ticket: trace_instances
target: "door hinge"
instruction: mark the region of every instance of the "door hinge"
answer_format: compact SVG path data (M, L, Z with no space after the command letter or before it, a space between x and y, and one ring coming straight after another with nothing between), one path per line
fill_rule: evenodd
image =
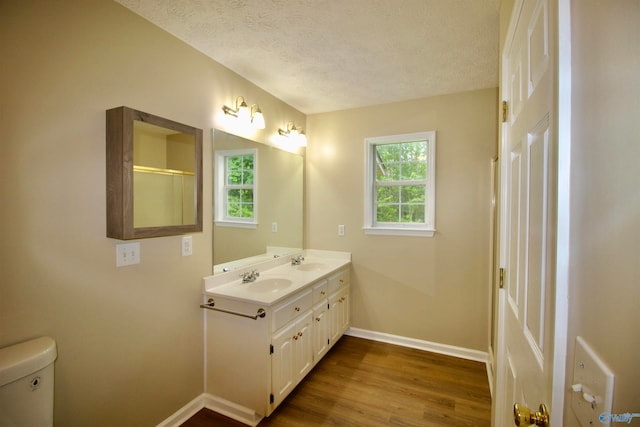
M502 123L507 122L508 114L508 102L506 101L502 101Z
M502 289L504 288L504 274L505 270L504 268L500 268L499 271L499 288Z
M270 393L270 397L269 398L270 404L273 404L274 402L274 397L273 393Z
M274 352L274 346L272 345L270 345L270 354L273 354Z

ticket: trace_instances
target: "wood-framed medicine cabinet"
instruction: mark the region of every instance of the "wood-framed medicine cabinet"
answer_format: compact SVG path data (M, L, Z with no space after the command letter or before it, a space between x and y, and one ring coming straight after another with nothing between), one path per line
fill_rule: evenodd
M106 123L107 237L125 240L177 235L202 231L203 222L202 185L202 130L197 128L123 106L106 111Z

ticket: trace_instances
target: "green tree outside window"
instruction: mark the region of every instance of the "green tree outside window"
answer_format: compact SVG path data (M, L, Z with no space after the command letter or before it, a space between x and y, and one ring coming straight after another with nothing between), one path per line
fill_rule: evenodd
M427 197L427 141L412 141L400 143L380 144L375 146L376 169L375 184L376 222L381 223L392 223L425 224L425 201Z
M254 176L255 172L254 165L254 158L253 154L230 156L226 157L226 198L227 204L226 215L230 218L244 218L242 219L254 218Z

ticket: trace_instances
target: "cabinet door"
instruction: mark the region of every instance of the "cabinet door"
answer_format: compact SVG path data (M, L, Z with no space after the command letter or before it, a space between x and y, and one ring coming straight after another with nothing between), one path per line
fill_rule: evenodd
M277 406L288 394L292 390L295 385L294 373L293 369L294 363L294 345L295 343L294 336L297 337L297 331L295 321L272 337L272 343L274 350L271 361L272 369L272 385L271 387L274 398L273 407Z
M273 409L277 406L313 367L313 340L312 325L313 314L311 310L286 326L273 336L272 343L274 350L272 357L272 392L274 396Z
M329 299L330 341L330 345L333 345L342 335L348 327L350 322L349 292L349 288L348 286L331 295Z
M321 359L328 350L330 337L329 328L328 305L328 300L326 299L314 307L313 318L313 340L314 362L315 363Z
M302 316L296 323L296 329L297 333L294 339L294 369L295 385L310 371L313 366L313 336L312 329L313 325L312 320L313 318L311 310L307 314Z
M329 301L329 312L328 310L329 318L330 346L332 345L337 341L340 336L340 330L339 326L340 322L338 317L339 313L339 300L341 296L341 292L336 292L330 296Z
M349 288L347 287L342 293L338 307L339 307L339 312L338 319L340 334L341 335L348 329L350 322L350 309Z

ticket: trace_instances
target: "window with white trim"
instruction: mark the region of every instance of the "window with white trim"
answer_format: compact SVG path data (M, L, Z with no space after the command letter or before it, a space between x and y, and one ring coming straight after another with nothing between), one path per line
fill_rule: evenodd
M216 225L234 227L253 228L257 226L257 149L249 149L245 150L215 151L215 183L214 187L215 215Z
M435 231L435 154L436 138L435 131L417 133L365 138L365 220L364 229L366 234L421 236L432 237Z

